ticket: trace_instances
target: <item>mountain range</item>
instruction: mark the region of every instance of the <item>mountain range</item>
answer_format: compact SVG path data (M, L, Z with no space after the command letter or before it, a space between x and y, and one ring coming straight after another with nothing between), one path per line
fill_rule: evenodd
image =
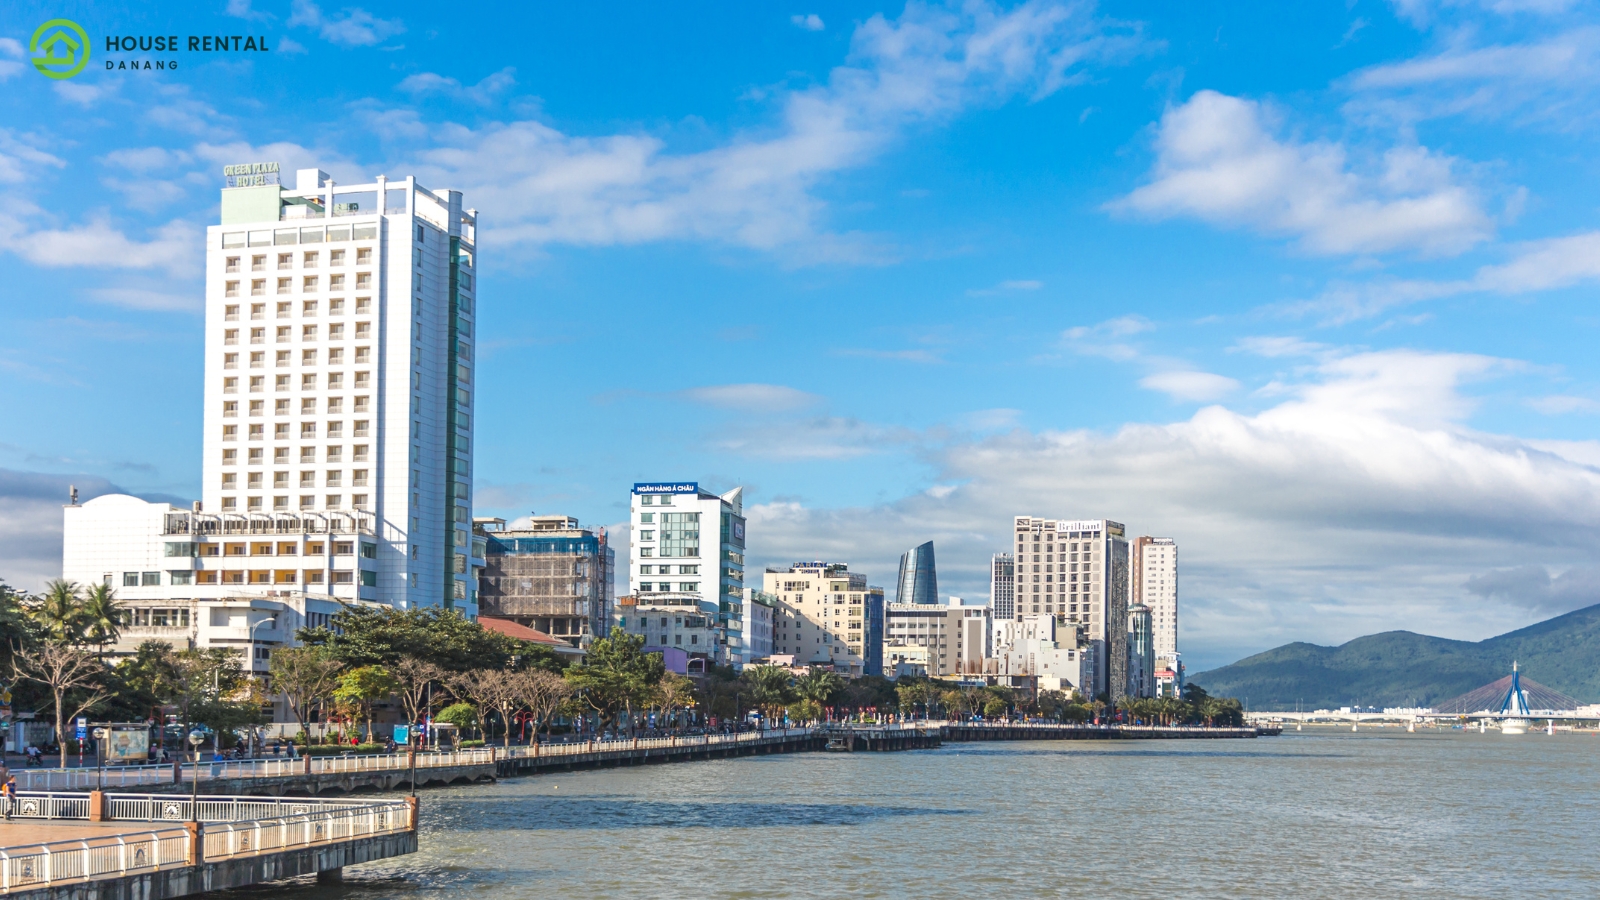
M1457 641L1403 631L1386 632L1357 638L1335 648L1302 642L1291 643L1188 678L1213 695L1245 698L1251 710L1308 710L1356 705L1383 707L1431 707L1509 674L1514 660L1526 676L1585 703L1600 703L1600 608L1597 604L1478 642Z

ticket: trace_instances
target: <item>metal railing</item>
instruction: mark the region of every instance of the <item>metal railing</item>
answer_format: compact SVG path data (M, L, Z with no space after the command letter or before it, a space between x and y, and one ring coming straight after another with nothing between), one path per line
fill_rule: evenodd
M79 882L137 874L187 865L190 840L188 830L180 826L139 833L124 833L113 836L61 841L15 847L0 847L0 893L67 882Z
M411 830L411 806L404 800L379 801L363 800L326 801L291 798L223 797L200 800L200 860L192 860L191 826L181 825L78 839L0 848L0 895L18 889L123 876L209 860L234 858ZM106 821L187 821L191 813L191 800L154 795L107 795L103 809ZM84 820L90 818L91 797L83 795L19 795L13 802L0 797L0 805L12 819Z
M408 831L410 826L408 807L400 803L370 804L341 809L325 810L271 819L208 824L203 833L204 858L210 860L253 855L296 847L335 842L370 836Z
M304 756L260 759L207 761L192 763L108 767L103 771L92 767L13 770L20 790L34 792L123 787L235 778L291 777L307 773ZM416 753L416 768L421 769L490 764L499 759L539 756L576 755L598 752L620 752L624 750L716 745L760 741L781 741L810 734L814 729L794 728L720 734L685 735L653 738L628 738L475 748L452 751L428 751ZM408 770L412 764L404 750L390 754L330 756L311 756L310 771L312 775Z

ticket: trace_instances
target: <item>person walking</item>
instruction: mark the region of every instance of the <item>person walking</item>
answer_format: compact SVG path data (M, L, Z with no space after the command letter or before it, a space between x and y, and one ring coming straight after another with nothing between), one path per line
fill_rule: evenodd
M11 819L16 797L17 784L15 775L8 775L4 783L4 797L5 813L4 817L7 821Z

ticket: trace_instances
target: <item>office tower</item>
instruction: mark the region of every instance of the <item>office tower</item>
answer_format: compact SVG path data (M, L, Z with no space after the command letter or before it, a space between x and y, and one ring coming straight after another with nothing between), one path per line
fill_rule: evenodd
M1072 520L1017 516L1014 521L1017 616L1051 614L1081 628L1093 650L1095 665L1093 695L1104 694L1113 701L1124 695L1127 678L1128 545L1123 524L1105 520Z
M900 559L895 602L900 603L937 603L939 598L933 541L929 541L904 553Z
M1155 657L1174 667L1178 656L1178 570L1177 549L1174 539L1143 536L1131 542L1131 602L1148 606L1151 611Z
M785 569L775 567L764 572L763 592L775 598L772 654L793 655L795 664L825 666L851 676L883 674L882 644L884 632L884 593L881 587L868 586L865 574L850 572L846 563L798 562Z
M707 619L711 648L701 652L714 664L741 666L747 657L743 630L745 519L742 514L742 487L719 495L702 490L696 482L635 483L632 492L630 518L630 592L639 607L664 604L696 610Z
M579 526L576 518L560 515L534 515L526 526L509 530L502 519L480 519L474 524L486 543L485 567L480 575L479 614L483 617L503 618L561 639L576 647L586 647L591 638L606 636L612 612L614 556L605 528Z
M1152 617L1150 608L1141 604L1133 604L1128 607L1127 639L1128 643L1128 676L1126 688L1127 693L1136 697L1155 697L1156 677L1156 655L1154 651L1152 628Z
M265 570L268 582L319 590L360 574L359 596L409 608L445 605L476 614L475 567L482 564L471 534L475 300L475 210L464 208L459 191L430 191L412 179L337 186L323 171L300 170L293 190L279 185L275 176L232 175L240 185L222 190L220 224L207 228L203 510L255 532L268 523L279 539L323 533L336 520L371 523L373 568L341 569L332 557L333 541L320 557L301 539L299 559L265 561L247 568L250 584Z
M1014 620L1017 616L1015 601L1015 561L1012 553L998 553L993 556L991 563L991 604L993 617L996 622Z

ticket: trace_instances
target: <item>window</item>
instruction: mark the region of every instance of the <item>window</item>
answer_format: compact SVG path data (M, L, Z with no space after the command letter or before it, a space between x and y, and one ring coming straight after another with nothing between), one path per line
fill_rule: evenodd
M189 585L193 584L193 573L189 571L175 571L169 573L171 585Z
M356 314L365 314L371 311L371 297L357 297L355 303L355 310Z
M290 342L292 335L291 328L287 326L281 326L276 329L275 337L277 342L282 343Z
M275 362L276 366L281 367L285 367L290 365L291 354L288 350L276 351Z
M258 416L262 415L264 406L264 401L258 400L251 400L249 403L249 414L252 416ZM257 389L253 387L252 390Z
M239 271L240 257L235 256L231 256L225 258L225 272L234 273Z
M313 268L318 266L318 261L319 253L316 251L308 251L303 254L303 266L306 268Z
M286 464L289 460L289 448L283 447L274 449L274 464Z
M326 458L328 462L333 463L342 461L342 447L332 446L327 449Z
M265 342L265 328L252 328L250 331L250 343L255 344L260 344Z
M317 431L317 427L315 422L305 422L301 424L301 438L315 438Z
M354 336L358 339L366 338L370 337L370 323L366 322L358 322L355 326L355 331Z
M301 390L316 390L317 375L314 373L307 373L302 375Z
M273 509L276 511L284 511L289 509L289 498L286 496L274 496L273 501Z
M315 471L302 471L300 474L300 487L307 488L315 486Z
M250 354L249 364L251 368L260 368L264 367L265 353L257 351Z
M292 253L279 253L277 256L277 268L281 270L292 268Z
M223 379L223 389L224 393L237 393L237 389L238 381L237 377L228 377Z
M341 348L332 348L328 351L327 360L328 365L339 365L343 363L344 350Z
M265 255L252 255L251 271L264 271L266 266L265 262L266 258Z
M337 390L342 388L343 380L343 374L335 372L328 375L328 380L327 385L330 390Z
M354 386L358 389L365 388L370 385L370 372L356 372L354 378Z
M274 427L274 436L276 440L288 440L290 437L290 427L288 423L277 423Z
M236 463L237 459L237 449L224 449L222 452L222 460L224 465L232 465Z
M276 293L280 295L289 294L291 290L292 279L287 277L279 277L276 283ZM288 308L287 304L280 303L278 308L279 310L279 315L288 315Z
M299 500L299 508L302 510L309 510L314 509L315 503L314 495L300 495ZM302 484L302 487L311 486Z
M341 340L344 335L344 326L340 323L335 323L329 325L328 336L330 340ZM315 339L315 326L307 326L311 331L311 335L307 339Z
M265 285L266 283L265 279L255 279L251 281L251 296L261 296L266 294Z
M331 397L327 399L327 410L328 414L342 414L343 397Z
M365 437L369 436L369 420L356 420L353 424L353 437ZM330 437L334 436L330 425Z
M329 291L343 291L345 288L345 276L342 274L331 274L329 281ZM330 264L339 264L331 260L330 260Z
M369 449L368 445L362 444L353 446L353 461L360 462L367 461L369 457Z
M370 356L370 348L366 347L356 347L354 362L360 364L369 362Z
M236 499L232 497L224 497L222 500L222 507L224 511L231 511L235 510L237 506Z
M139 572L125 572L123 575L123 586L128 587L135 587L139 586Z
M377 573L372 571L361 571L361 584L364 586L375 587L377 583Z
M306 341L313 341L317 340L318 325L304 325L302 328L302 339Z
M372 259L372 248L358 248L356 260L357 265L366 265L371 263Z
M232 345L238 343L238 329L225 329L223 333L224 343Z
M305 293L312 293L318 291L319 280L318 276L304 276L302 280L302 291Z
M235 297L239 296L239 281L227 281L225 284L225 297Z
M274 472L273 480L275 488L284 488L288 487L289 473L285 471Z
M342 422L327 422L327 438L334 439L343 438L343 433Z
M224 355L223 360L223 365L225 369L236 369L238 365L238 353L229 353Z
M318 302L314 300L303 301L302 312L303 316L317 316Z
M238 305L228 305L224 307L224 321L237 321L239 317L239 309Z
M330 487L338 487L342 486L342 470L327 470L325 478L325 486Z
M316 365L317 359L317 351L314 349L307 349L302 351L302 365Z
M316 447L301 447L300 461L303 463L314 462L316 457Z
M237 439L237 425L223 425L223 440L228 441Z
M238 405L237 401L225 401L223 404L223 416L228 417L237 416Z
M247 510L252 511L260 511L262 508L262 498L258 496L247 497Z
M290 376L285 374L276 376L275 381L275 391L288 391L290 388Z
M330 266L341 266L345 264L346 251L339 249L330 251Z

